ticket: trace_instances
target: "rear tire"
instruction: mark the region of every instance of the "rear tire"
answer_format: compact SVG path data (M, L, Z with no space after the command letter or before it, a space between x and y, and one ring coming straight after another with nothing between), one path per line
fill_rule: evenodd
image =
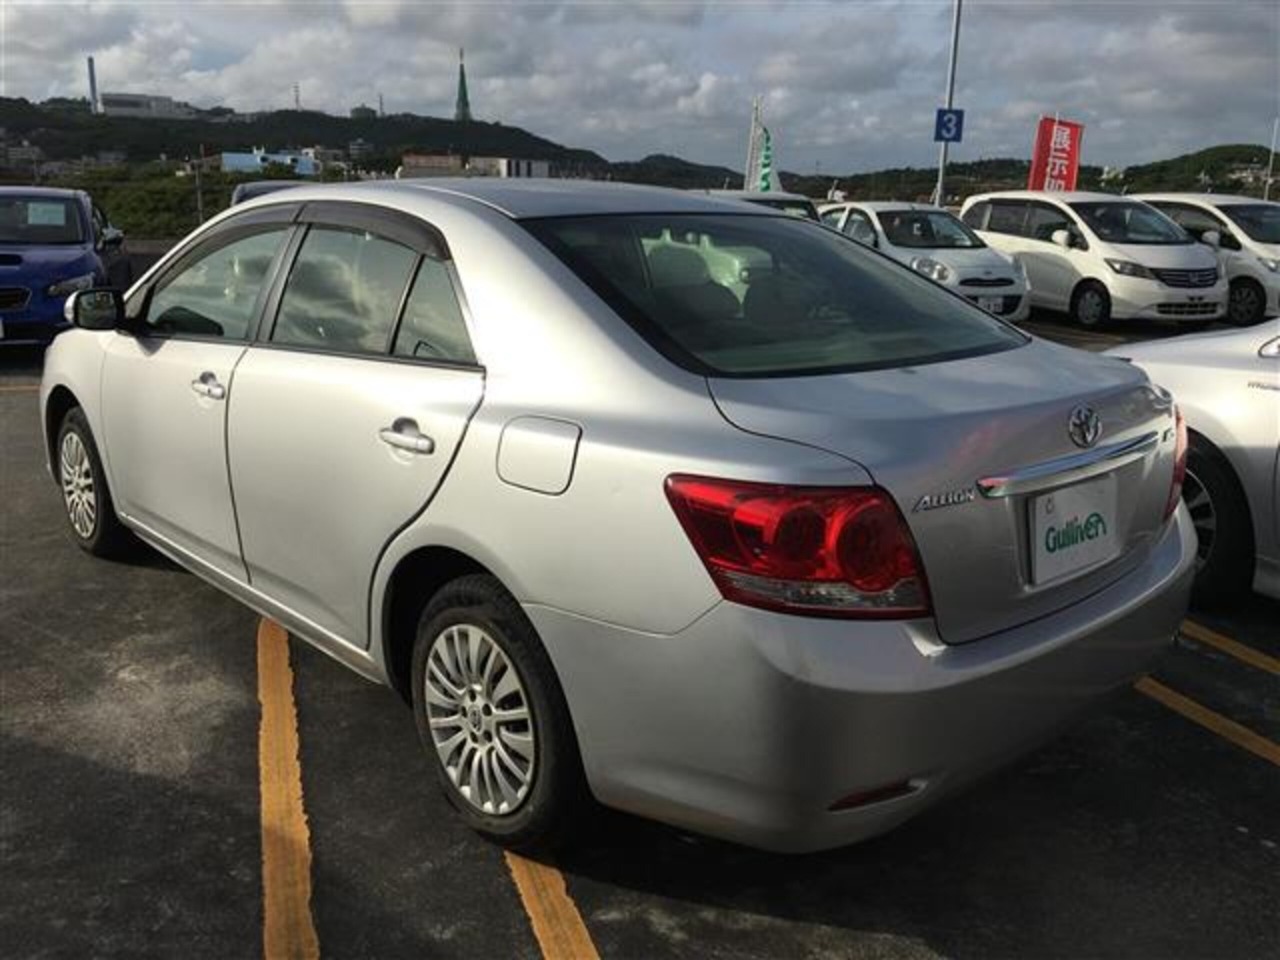
M81 408L73 407L65 415L59 430L54 453L56 474L63 496L64 511L73 540L86 552L98 557L116 557L124 555L133 545L132 536L117 517L100 458L86 418Z
M470 828L502 846L525 851L554 849L566 842L590 803L570 715L554 669L533 627L518 604L493 576L472 574L449 583L436 594L421 615L412 660L412 702L418 733L446 797Z
M1095 329L1106 326L1111 320L1111 302L1108 292L1102 284L1095 281L1087 281L1077 286L1073 294L1070 307L1070 314L1075 323L1084 328Z
M1232 325L1242 327L1255 325L1264 319L1266 304L1266 294L1262 286L1252 279L1245 278L1233 281L1230 285L1226 320Z
M1183 496L1198 536L1196 572L1193 590L1193 604L1204 607L1221 606L1243 597L1251 590L1254 568L1254 545L1250 515L1244 492L1229 464L1213 446L1199 436L1193 436L1189 447Z

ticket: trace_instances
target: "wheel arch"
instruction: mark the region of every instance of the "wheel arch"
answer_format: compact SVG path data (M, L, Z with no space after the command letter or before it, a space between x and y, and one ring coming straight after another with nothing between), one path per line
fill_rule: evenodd
M65 417L71 409L83 406L71 389L63 384L58 384L50 392L45 404L44 419L45 444L47 459L50 469L56 473L58 432Z
M432 545L417 548L398 560L388 579L383 595L381 622L381 642L384 667L389 685L407 701L411 700L410 682L412 659L418 621L423 609L446 584L460 577L475 574L488 575L503 583L490 569L463 551L448 546Z
M1211 457L1224 468L1238 495L1248 522L1247 526L1251 539L1256 537L1252 506L1247 495L1244 482L1231 458L1207 435L1188 426L1188 442L1189 446L1198 442L1201 448Z

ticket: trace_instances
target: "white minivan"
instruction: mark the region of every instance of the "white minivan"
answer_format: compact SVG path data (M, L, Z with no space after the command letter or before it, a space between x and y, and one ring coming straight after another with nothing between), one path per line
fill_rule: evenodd
M1065 311L1083 326L1098 326L1112 319L1154 319L1176 321L1199 328L1226 314L1227 284L1219 269L1216 251L1196 240L1157 209L1139 201L1109 194L1076 192L1009 191L972 196L964 202L960 217L990 245L1022 261L1031 283L1031 305Z
M1240 326L1254 325L1267 317L1280 315L1280 204L1243 196L1179 193L1139 195L1135 197L1159 209L1194 237L1212 245L1216 232L1221 263L1229 284L1228 320Z
M977 234L951 213L933 205L891 201L829 203L819 207L822 222L849 235L852 239L877 249L966 298L991 313L1016 323L1027 318L1029 310L1027 275L1017 259L989 247Z

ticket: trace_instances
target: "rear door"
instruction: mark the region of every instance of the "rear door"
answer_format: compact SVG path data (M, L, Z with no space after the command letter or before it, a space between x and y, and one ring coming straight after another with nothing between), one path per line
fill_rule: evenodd
M244 555L252 585L273 599L347 643L366 647L368 598L373 569L386 543L427 505L443 479L483 391L483 374L471 349L460 293L443 238L420 220L369 206L310 203L299 219L307 225L287 275L281 274L261 335L239 364L228 426L229 464Z
M227 475L226 454L226 409L233 392L233 374L256 325L272 272L284 248L293 210L239 218L205 239L129 301L134 334L111 337L104 360L101 388L105 453L118 509L199 561L236 580L245 580Z

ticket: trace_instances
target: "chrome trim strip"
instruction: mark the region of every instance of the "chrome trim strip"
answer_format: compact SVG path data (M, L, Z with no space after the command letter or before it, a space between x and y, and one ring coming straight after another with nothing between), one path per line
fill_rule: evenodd
M1108 472L1143 457L1158 445L1159 431L1151 431L1133 439L1046 461L978 480L976 485L983 496L990 498L1008 497L1072 483Z

